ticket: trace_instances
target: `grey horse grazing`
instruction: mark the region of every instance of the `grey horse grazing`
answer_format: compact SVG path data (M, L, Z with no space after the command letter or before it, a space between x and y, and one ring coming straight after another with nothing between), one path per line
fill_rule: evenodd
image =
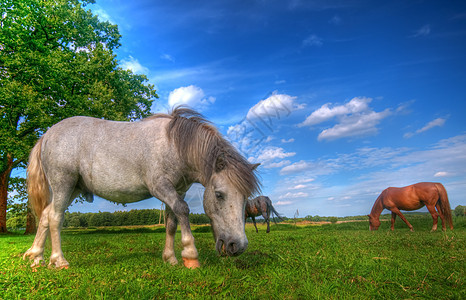
M256 216L262 215L264 219L267 224L267 233L271 232L270 231L270 213L274 214L281 220L283 220L276 210L275 210L269 197L265 196L260 196L248 201L246 205L245 217L251 217L257 233L258 231L255 220ZM274 221L275 223L275 218Z
M32 267L43 265L45 240L50 231L52 250L49 264L58 268L67 268L69 264L63 256L60 233L64 218L64 212L76 196L83 194L88 201L92 202L94 194L114 202L123 203L136 202L153 196L164 202L167 208L166 241L162 256L164 260L172 264L178 263L174 251L174 239L178 222L181 228L182 256L185 266L191 268L199 267L198 256L188 218L189 208L183 197L193 183L200 182L205 188L203 204L206 214L210 217L216 242L216 251L232 256L239 255L247 248L248 242L245 232L244 208L248 197L259 190L259 183L254 171L257 166L249 164L221 135L216 129L198 113L187 108L178 107L170 114L157 114L138 122L116 122L87 117L73 117L62 121L51 127L39 140L31 152L28 169L28 190L30 202L40 220L36 236L32 246L22 257L33 259Z

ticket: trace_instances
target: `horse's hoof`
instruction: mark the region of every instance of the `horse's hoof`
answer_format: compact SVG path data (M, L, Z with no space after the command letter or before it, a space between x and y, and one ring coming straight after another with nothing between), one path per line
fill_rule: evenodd
M193 259L183 258L183 260L184 266L190 269L195 269L200 267L200 263L199 263L198 259Z

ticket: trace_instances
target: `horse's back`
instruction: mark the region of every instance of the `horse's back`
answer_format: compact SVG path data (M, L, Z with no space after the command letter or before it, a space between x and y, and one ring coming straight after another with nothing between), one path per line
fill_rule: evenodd
M175 152L170 151L165 131L167 118L159 118L146 122L123 122L102 120L95 118L78 116L66 119L52 126L44 135L42 156L46 173L55 174L54 178L67 176L75 181L79 181L79 188L116 202L129 202L142 200L150 197L146 184L146 170L164 169L164 160L168 160L167 154Z
M427 202L438 199L438 191L435 183L429 182L422 182L403 187L390 187L385 190L383 196L384 206L388 207L392 206L396 206L400 209L409 211L418 209L422 208L425 204Z

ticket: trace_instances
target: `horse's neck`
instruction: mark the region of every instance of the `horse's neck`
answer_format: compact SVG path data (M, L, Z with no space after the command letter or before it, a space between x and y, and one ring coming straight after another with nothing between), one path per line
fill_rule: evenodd
M374 217L376 217L380 216L380 215L383 210L382 195L380 195L375 202L372 208L370 215Z

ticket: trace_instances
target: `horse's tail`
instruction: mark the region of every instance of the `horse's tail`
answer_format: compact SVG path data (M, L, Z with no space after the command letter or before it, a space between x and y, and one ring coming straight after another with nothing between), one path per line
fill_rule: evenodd
M40 219L42 212L49 203L50 196L50 192L47 178L43 169L41 158L42 136L36 144L32 150L29 157L29 164L27 168L27 185L29 202L38 218Z
M452 215L448 197L447 192L444 186L440 183L435 183L435 185L439 193L439 200L440 207L444 216L445 216L446 223L450 226L451 229L453 229Z
M272 217L274 213L275 215L280 221L284 221L284 220L275 209L271 203L270 204L270 208L272 213ZM277 224L275 218L273 218L274 223Z

